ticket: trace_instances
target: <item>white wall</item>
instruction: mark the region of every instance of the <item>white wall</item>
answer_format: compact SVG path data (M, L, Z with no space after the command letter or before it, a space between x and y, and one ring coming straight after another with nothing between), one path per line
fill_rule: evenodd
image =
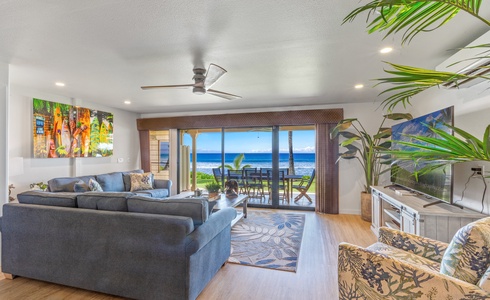
M9 104L9 99L8 95L9 87L9 65L4 63L0 63L0 134L0 217L3 212L3 204L8 202L8 144L8 136ZM1 235L0 233L0 258L1 256ZM0 262L0 268L1 266L1 260Z
M357 161L351 160L343 160L339 162L339 210L341 214L360 214L360 194L363 189L364 176L361 167ZM268 111L283 111L298 110L321 109L344 108L344 118L358 118L369 132L375 133L379 127L383 113L379 108L379 104L371 103L353 104L323 105L313 106L278 107L273 109L268 109ZM197 112L181 114L176 113L166 114L152 114L142 115L142 118L148 118L165 117L187 115L200 115L217 114L236 113L259 112L263 112L263 109L250 109L246 110ZM379 184L387 184L388 182L384 181ZM176 177L171 179L176 182Z
M2 215L1 208L3 204L8 202L8 133L8 122L9 100L8 96L9 80L9 68L8 64L0 63L0 123L1 121L0 130L0 198L0 216Z
M16 187L12 194L13 195L29 189L29 184L42 181L46 182L50 179L55 177L97 174L115 171L123 171L135 169L140 167L139 136L136 126L136 120L140 115L100 105L84 100L76 99L45 93L41 91L11 85L10 94L9 153L9 157L24 157L24 174L8 178ZM33 159L32 128L32 102L33 98L68 104L74 104L90 108L114 113L114 156L101 158L69 158L47 159ZM118 158L123 158L123 162L118 164Z

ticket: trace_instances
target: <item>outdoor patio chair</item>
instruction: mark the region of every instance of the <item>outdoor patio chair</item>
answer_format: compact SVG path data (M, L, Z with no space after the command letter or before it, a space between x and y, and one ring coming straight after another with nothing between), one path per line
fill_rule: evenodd
M257 171L257 168L244 168L243 170L244 174L245 186L249 197L256 197L265 198L264 189L264 187L262 173Z
M221 184L222 180L222 171L221 167L217 167L219 168L213 168L212 170L214 177L215 181L220 184Z
M311 175L309 179L308 180L302 179L301 180L298 184L294 185L293 183L292 188L297 190L301 193L293 199L296 202L302 198L302 197L306 197L310 203L312 203L312 199L310 197L307 193L315 177L315 170L313 170Z
M286 173L286 169L280 169L279 174L279 192L283 191L282 192L282 195L279 196L282 197L283 202L286 201L289 203L288 181L285 177ZM269 194L269 200L270 200L272 181L272 170L267 171L267 183Z

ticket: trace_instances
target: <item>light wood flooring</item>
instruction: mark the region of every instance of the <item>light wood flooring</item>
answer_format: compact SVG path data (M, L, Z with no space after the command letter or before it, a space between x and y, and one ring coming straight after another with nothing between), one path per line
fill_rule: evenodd
M306 222L298 266L297 273L246 266L227 263L217 274L199 296L198 300L217 299L232 299L236 300L247 299L337 299L337 260L338 244L343 241L363 246L367 246L375 241L375 237L369 228L369 223L361 220L360 216L352 215L326 215L300 211L306 215ZM122 299L112 296L68 287L25 278L18 277L13 280L6 279L0 274L0 300L35 299L65 299L69 300L82 299ZM289 210L284 212L288 213L295 212Z

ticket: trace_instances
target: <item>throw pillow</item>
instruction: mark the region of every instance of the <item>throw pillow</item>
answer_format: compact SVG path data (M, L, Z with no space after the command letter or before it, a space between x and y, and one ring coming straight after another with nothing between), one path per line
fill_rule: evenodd
M134 191L145 190L153 189L153 174L151 173L141 173L143 174L136 173L132 173L130 174L131 182L131 187L130 191Z
M90 187L82 180L81 180L74 184L74 192L78 193L82 193L85 192L90 191Z
M99 183L95 180L94 179L90 179L88 185L91 191L103 192L103 190Z
M476 285L490 266L490 252L488 246L490 243L490 218L484 218L471 223L463 227L456 233L444 254L441 264L440 273L465 281L472 284Z

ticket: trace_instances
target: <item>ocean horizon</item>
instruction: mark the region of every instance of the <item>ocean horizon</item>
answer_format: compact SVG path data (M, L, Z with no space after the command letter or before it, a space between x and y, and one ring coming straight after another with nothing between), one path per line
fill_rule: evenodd
M295 174L300 175L310 175L315 167L315 153L293 153L294 160ZM197 153L197 171L212 175L212 169L221 166L221 153ZM254 168L272 168L272 153L244 153L244 159L241 166L249 164ZM279 168L289 168L289 153L279 153ZM232 165L235 157L241 153L225 153L225 164ZM192 164L192 155L190 155L190 161Z

